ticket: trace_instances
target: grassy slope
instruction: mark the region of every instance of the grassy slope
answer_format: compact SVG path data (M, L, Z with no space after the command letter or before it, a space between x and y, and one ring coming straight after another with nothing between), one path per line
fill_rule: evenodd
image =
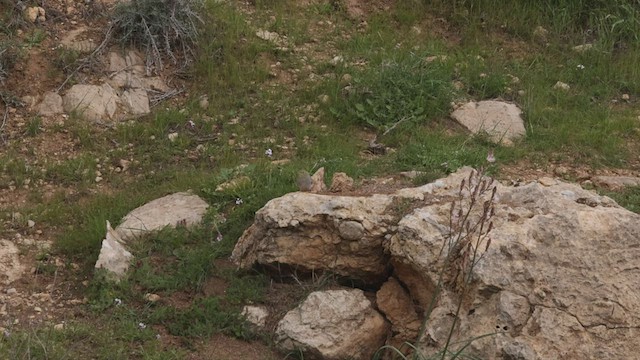
M255 337L237 316L242 303L260 301L266 282L260 275L235 273L215 266L215 259L228 257L235 241L252 220L253 213L268 200L293 190L296 171L324 166L330 175L341 170L358 179L405 170L424 170L432 179L464 165L483 166L487 152L494 147L498 162L489 169L499 175L502 167L524 162L543 167L559 162L588 167L628 167L637 164L638 135L635 99L640 84L638 34L639 14L616 2L596 2L600 10L585 12L591 2L567 0L557 6L488 1L402 1L388 12L370 15L366 28L349 18L344 9L332 1L301 8L292 1L257 1L251 16L229 5L208 3L198 61L194 68L194 94L209 94L210 104L206 111L199 108L196 95L182 112L169 108L105 134L77 123L70 129L83 155L37 172L9 150L0 156L5 186L41 179L74 187L84 194L91 192L95 170L123 156L139 159L129 178L109 177L110 193L75 202L62 194L42 203L34 192L33 206L17 209L61 231L54 251L70 259L84 259L83 271L90 274L104 233L104 220L115 220L142 203L173 191L193 190L212 203L212 212L201 229L164 231L135 246L139 260L130 279L114 287L95 279L87 292L89 307L101 325L98 332L81 319L60 332L45 328L17 331L7 340L0 341L0 353L17 358L47 353L50 358L120 357L154 359L182 358L186 348L162 349L154 336L159 328L187 342L219 332L243 338ZM528 136L512 148L495 147L481 137L470 139L445 119L453 100L497 98L514 101L524 109ZM182 293L194 295L195 301L185 308L148 304L142 296L150 291L166 297ZM361 134L378 135L378 141L395 148L395 152L364 162L359 154L368 144ZM254 35L258 28L286 35L290 47L309 45L310 50L284 51ZM198 295L205 280L214 275L225 279L231 287L225 296L209 297ZM218 184L244 174L252 180L237 189L221 192L213 191ZM637 190L632 189L618 197L632 209L638 210ZM280 82L270 75L273 70L296 75L297 80ZM572 46L593 42L596 49L587 53L574 52ZM445 38L430 30L440 19L445 19ZM557 80L571 85L567 93L552 89ZM273 166L269 162L275 159L291 159L287 165ZM532 35L539 25L548 30L546 36ZM427 56L446 55L442 60L426 62ZM168 141L167 134L178 130L178 140ZM631 94L631 103L620 101L622 94ZM406 119L386 135L381 135L401 119ZM196 124L194 129L184 130L189 119ZM273 158L264 156L268 148L273 149ZM212 242L219 232L224 240ZM38 136L36 123L30 135ZM463 85L457 89L452 85L455 80ZM344 61L330 61L338 54ZM116 297L124 303L115 307Z

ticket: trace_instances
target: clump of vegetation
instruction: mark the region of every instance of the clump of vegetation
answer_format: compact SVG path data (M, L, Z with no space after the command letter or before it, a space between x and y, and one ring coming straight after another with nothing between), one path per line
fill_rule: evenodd
M376 68L370 68L354 76L354 90L345 97L342 105L347 109L334 109L334 112L348 112L358 121L376 129L388 130L398 122L417 122L443 115L448 111L453 95L450 70L440 63L424 61L424 57L411 54L405 56L398 56L384 61Z
M194 58L194 51L199 32L199 26L203 21L199 14L203 4L198 0L133 0L121 3L114 9L112 24L115 38L120 44L140 46L146 51L147 67L153 67L157 70L162 70L164 66L163 58L168 57L173 63L177 63L181 57L185 65Z

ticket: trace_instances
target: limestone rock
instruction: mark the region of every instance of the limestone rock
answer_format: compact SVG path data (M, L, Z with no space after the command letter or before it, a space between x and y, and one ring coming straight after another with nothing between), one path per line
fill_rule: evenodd
M209 205L206 202L196 195L181 192L172 194L152 201L142 206L135 209L126 215L121 223L115 230L121 239L125 242L149 232L160 230L166 226L173 227L178 225L191 226L200 223Z
M242 309L241 315L245 317L246 321L258 328L264 328L266 324L266 321L269 315L269 313L267 309L263 307L259 306L244 306L243 311Z
M7 285L20 278L25 269L24 265L19 260L20 251L13 242L4 239L0 239L0 284Z
M396 279L391 278L383 284L376 294L376 303L379 309L391 323L393 332L400 341L400 343L407 341L412 342L416 339L421 325L421 321L414 307L413 301L407 292Z
M294 192L269 201L263 208L256 212L254 224L247 229L238 241L232 253L232 258L241 268L249 268L256 264L269 265L286 264L308 270L329 270L345 276L370 279L382 277L388 266L388 258L385 254L381 245L388 230L380 224L393 221L393 215L387 213L387 208L392 205L392 200L389 196L377 195L365 197L327 196L304 192Z
M558 81L554 84L553 89L558 90L565 91L569 91L571 87L567 84L563 82L559 81Z
M313 183L311 187L310 192L321 192L326 191L326 185L324 181L325 170L324 167L320 167L311 177Z
M60 114L64 112L63 105L62 97L54 92L46 92L43 100L37 107L37 111L39 115L46 116L50 116Z
M342 192L349 191L353 190L354 180L345 173L339 172L333 173L333 175L330 187L330 192Z
M622 190L626 187L640 186L640 177L624 176L596 176L591 178L592 181L595 185L612 190Z
M40 7L29 7L25 9L24 14L25 19L31 23L42 22L46 21L46 12L44 8Z
M457 342L498 331L496 335L476 340L466 350L467 354L485 359L628 359L640 352L640 343L634 340L640 336L640 302L636 289L640 288L640 272L636 263L640 255L640 216L624 209L609 198L556 179L544 179L517 186L497 185L490 247L477 250L482 257L474 269L471 288L465 295L453 340ZM471 169L463 168L448 177L420 187L402 189L393 194L354 197L293 193L272 200L256 213L255 223L242 235L231 256L243 269L257 264L326 271L371 283L385 280L391 270L421 314L428 307L439 278L444 245L450 238L450 212L452 199L457 198L462 180L468 181ZM459 302L459 289L451 285L440 292L419 346L426 357L442 349ZM412 324L413 320L398 321L399 315L392 311L385 293L402 293L396 284L385 284L379 293L379 306L393 323L395 334L404 331L397 324Z
M525 130L523 120L521 117L521 110L514 104L499 101L487 100L488 101L470 102L456 109L450 116L474 134L486 132L493 142L509 145L515 140L525 135Z
M311 293L303 303L289 312L285 316L279 323L276 330L277 344L285 351L302 350L306 357L330 360L356 359L369 360L379 347L383 346L388 330L388 325L380 314L373 307L362 291L357 289L348 290L333 290Z
M123 278L126 274L133 256L124 246L123 242L118 233L112 229L112 228L108 220L107 223L107 227L106 238L103 240L101 250L97 261L95 265L95 269L103 269L107 270L107 275L108 279L117 281Z
M640 286L640 273L636 262L640 255L640 216L622 208L610 199L585 190L576 185L558 182L546 186L536 182L517 187L498 185L498 194L490 246L474 270L474 290L460 313L459 330L455 340L469 339L499 330L500 335L475 341L467 352L486 359L500 359L517 353L524 359L545 359L558 358L577 359L632 358L640 351L640 345L631 339L640 335L640 301L635 290ZM394 262L401 263L434 283L438 275L437 267L440 250L447 239L450 205L445 201L417 209L400 220L397 231L388 243L388 250ZM431 315L428 331L430 341L420 344L426 354L435 352L442 339L439 330L451 323L451 305L458 302L456 293L445 293L439 299L439 304ZM447 186L437 188L434 194L441 199L453 196L462 179L469 176L466 168L443 180Z
M109 65L107 69L110 72L128 72L133 73L137 75L144 75L146 72L144 61L141 55L137 51L133 50L127 50L124 56L117 52L110 52L108 55L108 61Z
M147 93L144 89L130 89L125 91L124 91L121 97L121 100L127 108L127 113L134 116L140 116L145 115L150 113L149 99Z
M101 86L93 85L74 85L68 91L63 98L63 107L66 112L76 112L86 119L94 122L116 120L114 118L117 108L118 96L112 87L107 84Z

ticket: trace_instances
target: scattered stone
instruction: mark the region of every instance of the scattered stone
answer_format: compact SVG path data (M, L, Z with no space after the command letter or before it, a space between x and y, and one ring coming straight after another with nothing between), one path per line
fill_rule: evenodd
M60 331L64 330L65 326L65 324L63 323L59 323L55 325L54 326L54 330L59 331Z
M148 293L144 295L144 299L149 302L154 303L158 302L160 300L160 296L156 294L152 293Z
M582 53L593 49L593 44L589 43L588 44L584 44L575 46L572 48L573 50L579 53Z
M42 116L50 116L60 114L64 112L63 105L63 101L61 96L54 92L45 93L43 101L38 105L36 109L38 114Z
M44 8L40 7L29 7L25 9L24 14L25 19L31 23L42 22L46 21L46 12Z
M332 192L344 192L353 190L354 180L345 173L341 172L337 172L333 174L330 189L328 189Z
M353 78L350 74L346 73L347 74L343 74L340 80L340 84L343 86L346 86L351 84L353 80Z
M626 176L595 176L590 179L596 186L616 191L621 190L627 187L631 187L640 186L640 177Z
M129 169L131 161L124 159L120 159L119 161L119 165L121 169L122 172L126 172Z
M282 36L275 32L271 32L266 30L259 30L256 32L256 36L263 40L268 41L280 47L281 50L286 50L287 42L286 36Z
M279 347L287 351L301 350L306 357L333 360L351 359L358 360L370 360L373 355L384 343L388 330L388 326L384 319L373 307L362 291L358 289L332 290L311 293L298 307L288 312L278 324L276 331L276 341Z
M78 85L72 86L63 98L63 107L66 112L70 113L75 112L79 114L87 120L97 122L114 120L114 116L117 109L118 96L112 87L106 83L101 86L93 85Z
M251 183L251 179L247 176L241 176L236 178L235 178L221 184L216 187L215 191L220 192L231 190L239 188L243 186L246 186Z
M206 95L202 95L199 99L199 105L201 109L205 110L208 108L209 104L208 96Z
M244 306L244 307L241 313L241 316L245 317L246 321L258 328L264 328L266 324L266 321L269 315L269 313L267 309L263 307L259 306L249 306Z
M33 220L29 219L27 222L27 226L30 228L33 228L35 226L35 222Z
M429 56L425 58L425 60L427 63L431 63L436 61L441 62L445 62L448 60L448 56L446 55L432 55L434 56Z
M629 101L630 99L630 95L625 93L626 94L622 94L621 96L621 99L624 101Z
M20 252L14 243L8 240L0 239L0 283L7 285L18 279L26 269L19 260Z
M489 101L470 102L459 107L451 114L452 118L467 128L474 134L486 132L494 143L501 143L505 145L511 145L513 141L525 135L526 131L521 116L522 111L514 104L499 101L487 100Z
M179 134L176 132L171 132L173 133L169 133L167 137L171 142L173 142L178 138Z
M542 26L538 26L534 29L533 33L533 37L540 42L546 42L548 41L548 37L549 31L543 27Z
M324 181L324 177L325 171L324 167L320 167L311 177L312 181L312 185L309 191L314 193L327 191L326 190L326 185Z
M39 313L43 311L42 308L41 308L37 306L35 307L34 307L33 311L34 309L34 311Z
M553 89L558 90L566 91L570 90L570 85L560 81L557 81L553 87Z
M344 61L344 60L343 56L339 55L337 55L330 60L330 64L334 66L336 66L343 63Z
M275 160L271 161L271 165L278 166L286 165L287 164L291 162L291 160L289 159L282 159L278 160Z
M329 103L330 99L329 95L323 94L321 95L319 95L318 98L321 103L325 104Z
M408 171L400 172L400 175L404 177L412 180L424 175L425 175L425 172L412 170L410 171Z

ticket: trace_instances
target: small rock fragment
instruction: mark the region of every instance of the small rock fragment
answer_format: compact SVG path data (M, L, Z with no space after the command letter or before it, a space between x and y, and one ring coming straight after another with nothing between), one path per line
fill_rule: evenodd
M557 81L555 85L554 84L553 89L559 90L566 91L570 90L570 85L567 84L563 82L559 81Z

